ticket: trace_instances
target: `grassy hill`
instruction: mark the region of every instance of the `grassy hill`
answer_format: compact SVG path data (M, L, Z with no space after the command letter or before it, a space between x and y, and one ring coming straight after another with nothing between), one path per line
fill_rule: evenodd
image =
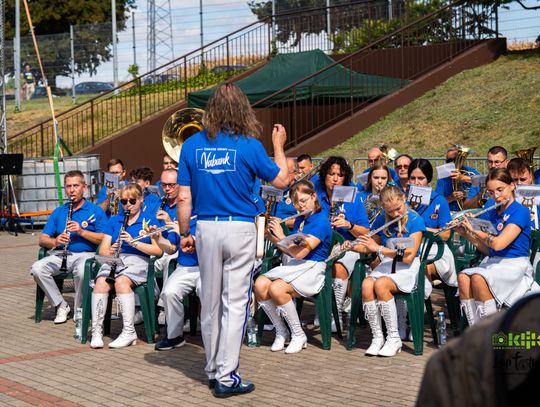
M460 73L418 99L392 113L370 127L341 144L320 154L320 156L339 155L349 158L366 156L367 150L373 146L383 142L387 143L401 153L408 153L415 157L424 156L443 156L448 146L455 143L462 144L475 150L474 156L484 156L489 148L494 145L501 145L511 151L521 148L536 146L540 147L540 49L522 51L514 51L490 64Z

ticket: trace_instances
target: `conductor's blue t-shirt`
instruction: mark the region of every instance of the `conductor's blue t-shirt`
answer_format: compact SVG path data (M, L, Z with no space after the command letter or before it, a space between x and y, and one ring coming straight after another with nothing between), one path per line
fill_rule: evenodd
M280 169L268 156L261 142L252 137L229 135L220 131L214 139L209 139L205 129L187 139L182 148L178 172L178 184L185 186L191 186L192 199L194 212L200 217L205 216L236 216L255 217L259 212L256 196L252 193L257 176L267 182L274 180L279 173Z

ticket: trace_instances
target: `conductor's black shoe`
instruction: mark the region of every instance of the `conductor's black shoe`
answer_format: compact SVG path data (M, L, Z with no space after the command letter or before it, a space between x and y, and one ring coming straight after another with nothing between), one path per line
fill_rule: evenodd
M228 387L218 382L216 384L213 393L215 397L220 398L224 398L233 396L237 395L246 394L251 392L255 389L255 385L248 381L242 381L238 386L232 387Z
M178 336L178 337L170 339L166 337L162 338L155 346L155 350L162 351L171 350L171 349L180 347L184 345L185 341L183 336Z
M213 390L215 388L217 381L216 379L209 379L208 384L209 389Z

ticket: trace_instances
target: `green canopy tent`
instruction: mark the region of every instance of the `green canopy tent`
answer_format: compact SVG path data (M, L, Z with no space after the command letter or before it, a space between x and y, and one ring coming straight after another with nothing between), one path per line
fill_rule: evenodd
M316 98L347 98L351 97L369 99L382 97L398 90L401 86L409 81L396 78L358 73L338 64L301 83L293 89L291 89L265 101L260 107L271 105L278 101L285 102L294 98L298 101ZM324 68L334 64L334 60L319 49L305 52L286 54L279 54L271 60L263 67L249 76L235 83L248 95L249 101L253 104ZM213 92L213 88L190 93L188 97L188 106L204 109L210 96Z

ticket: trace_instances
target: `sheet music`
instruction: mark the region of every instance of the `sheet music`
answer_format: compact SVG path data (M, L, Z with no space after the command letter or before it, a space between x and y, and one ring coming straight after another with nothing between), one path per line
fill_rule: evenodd
M476 230L478 230L493 235L497 235L497 231L493 225L490 221L484 219L476 218L469 217L468 219L472 227Z
M454 163L446 163L448 164L441 165L436 167L438 180L439 179L441 179L446 178L451 176L452 171L456 169L456 168Z
M265 186L261 186L261 197L265 200L272 200L275 202L279 202L283 200L284 194L284 190L276 188L272 186L263 185Z
M540 205L540 185L518 185L516 189L516 198L518 202L523 204L527 206L530 205Z
M104 172L104 179L103 184L106 188L111 189L118 189L119 187L119 183L120 177L116 174L111 173L107 172Z
M332 194L332 202L338 202L342 203L344 202L351 203L355 201L356 196L358 189L354 186L341 186L335 185Z
M432 189L431 187L423 186L410 185L407 200L408 202L426 205L430 204Z

